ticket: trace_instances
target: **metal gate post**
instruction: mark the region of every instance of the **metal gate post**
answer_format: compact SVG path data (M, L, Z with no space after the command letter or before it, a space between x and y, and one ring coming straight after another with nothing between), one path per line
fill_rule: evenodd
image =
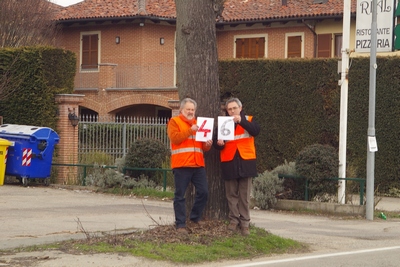
M126 121L123 125L123 138L122 142L123 150L123 156L125 156L127 151L126 145L127 141L126 139L127 137L127 124Z

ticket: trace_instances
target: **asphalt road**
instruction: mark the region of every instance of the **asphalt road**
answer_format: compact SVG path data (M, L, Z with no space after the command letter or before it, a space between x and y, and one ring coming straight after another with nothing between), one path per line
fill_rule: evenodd
M56 186L46 187L24 187L16 185L0 185L0 249L6 249L29 245L50 243L73 238L84 238L79 225L89 232L116 231L130 231L136 229L146 229L155 224L153 220L164 224L173 222L172 201L159 201L107 195L94 193L88 190L67 190ZM349 219L344 218L294 214L283 212L252 210L252 221L256 226L264 228L274 234L309 244L312 252L304 254L288 255L279 255L263 258L239 261L228 261L213 263L212 266L234 266L238 267L253 266L388 266L398 266L400 258L400 219L381 220ZM102 254L90 255L70 255L57 251L18 253L0 258L0 266L95 266L178 266L167 263L154 262L127 256ZM400 209L400 199L385 199L379 203L381 209L394 211ZM16 258L37 259L26 265L14 265ZM210 266L206 264L193 266Z

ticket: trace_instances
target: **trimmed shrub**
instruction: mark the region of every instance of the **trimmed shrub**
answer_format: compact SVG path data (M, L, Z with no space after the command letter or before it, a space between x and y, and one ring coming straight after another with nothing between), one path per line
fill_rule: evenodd
M276 205L277 201L276 195L283 191L283 180L278 177L278 171L283 169L282 165L277 167L277 168L271 171L265 171L264 173L260 174L254 179L253 184L253 191L254 199L256 203L261 209L265 210L269 208L273 208Z
M98 164L94 164L93 170L86 178L86 184L90 186L97 186L102 188L106 188L121 187L125 180L125 178L123 174L115 170L111 169L105 169L101 168Z
M336 150L332 146L317 144L313 144L303 149L296 158L296 173L301 176L305 177L309 180L310 198L312 199L314 196L322 193L333 194L337 191L337 186L338 182L335 180L326 180L326 178L330 178L337 177L339 164Z
M157 188L157 185L152 181L148 179L149 178L143 175L140 175L138 179L127 179L122 185L122 187L130 189L137 188Z
M282 187L283 185L283 191L279 196L278 198L298 200L304 200L305 184L305 179L303 178L285 178L284 177ZM288 163L285 159L284 164L283 164L276 167L276 168L272 171L278 175L280 174L284 174L292 176L296 176L300 177L296 172L296 167L295 162L290 162Z
M162 142L158 140L149 138L143 138L135 141L131 146L125 158L125 167L138 168L162 168L164 160L170 155L170 152ZM134 177L138 178L140 174L144 174L146 176L150 178L156 177L157 172L153 171L131 171L130 174Z

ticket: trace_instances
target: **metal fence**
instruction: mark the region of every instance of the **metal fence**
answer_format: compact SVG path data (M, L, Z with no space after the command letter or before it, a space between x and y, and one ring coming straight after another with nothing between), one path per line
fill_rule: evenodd
M169 140L167 136L167 129L168 118L146 117L114 117L82 116L80 120L78 131L79 131L79 140L78 149L79 159L84 156L101 152L111 156L113 159L120 158L126 155L132 143L141 138L152 138L160 141L168 147L169 147Z

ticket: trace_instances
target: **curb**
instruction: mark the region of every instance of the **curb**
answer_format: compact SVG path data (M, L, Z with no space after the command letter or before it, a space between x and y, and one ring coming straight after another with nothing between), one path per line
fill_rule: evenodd
M275 205L274 209L289 210L311 210L323 212L334 213L344 214L351 215L361 215L361 216L365 215L366 209L365 205L338 204L338 203L317 202L309 201L291 200L287 200L279 199Z

